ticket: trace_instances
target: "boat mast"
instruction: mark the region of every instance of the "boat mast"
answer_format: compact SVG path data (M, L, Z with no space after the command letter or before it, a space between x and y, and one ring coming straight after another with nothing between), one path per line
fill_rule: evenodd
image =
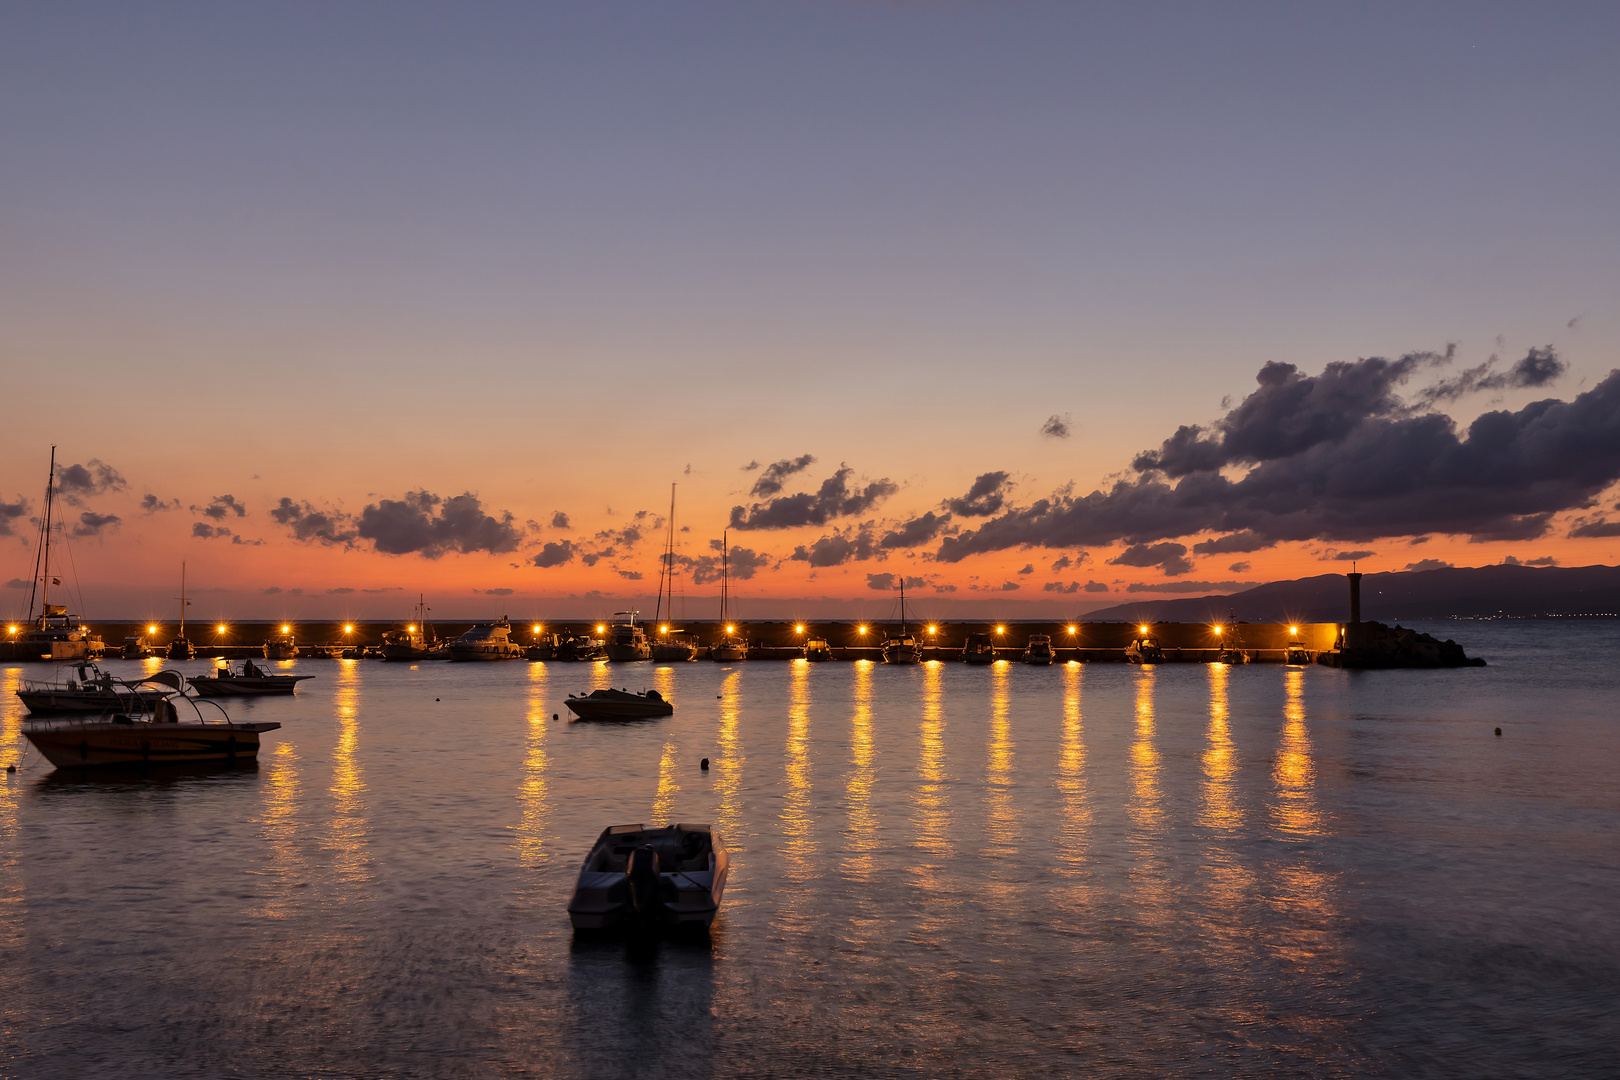
M728 621L728 531L723 529L722 552L722 578L721 601L721 620L725 636L729 637L729 632L724 629Z
M906 635L906 624L904 602L904 586L905 582L903 573L902 572L900 583L900 614L901 630L900 637L903 639Z
M41 618L48 604L49 574L49 539L51 524L54 482L54 460L56 445L51 448L50 464L45 495L45 505L41 531L41 541L36 551L36 564L35 579L31 588L29 616L33 620L33 604L35 597L35 588L43 588L41 610Z
M660 571L658 596L655 608L655 624L661 623L661 606L664 595L666 578L669 580L673 619L673 598L672 579L676 484L672 482L671 489L671 501L667 532L666 549Z
M180 598L180 611L179 634L181 639L185 639L185 610L187 605L186 594L186 564L184 560L182 563L182 590Z

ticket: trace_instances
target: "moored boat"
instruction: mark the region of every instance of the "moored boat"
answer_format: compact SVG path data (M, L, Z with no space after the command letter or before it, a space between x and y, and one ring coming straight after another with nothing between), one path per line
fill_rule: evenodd
M141 686L146 680L129 681L118 679L100 670L92 661L81 661L69 665L71 677L49 682L26 679L16 694L32 715L93 714L100 715L140 709L166 696L169 691L159 687Z
M300 652L290 625L282 625L279 633L268 638L262 648L264 658L268 660L288 660L297 658Z
M1309 665L1314 661L1311 652L1301 641L1295 639L1288 642L1285 651L1285 663L1289 665Z
M737 662L746 660L749 648L746 637L739 634L736 625L729 620L728 532L723 531L721 550L722 555L721 602L721 625L723 629L721 636L711 643L709 650L709 659L718 662Z
M637 694L615 689L598 689L585 696L568 695L564 705L581 720L632 719L648 719L672 715L674 707L654 689Z
M250 660L245 660L241 672L234 671L228 666L217 669L213 676L192 676L188 681L200 696L205 698L249 696L293 695L298 682L314 677L309 675L270 674L261 670Z
M122 659L130 660L145 659L155 655L155 650L144 635L129 635L124 638L119 654Z
M626 926L650 930L685 925L709 927L719 910L730 862L724 844L708 825L680 824L650 829L638 824L609 827L600 835L585 859L567 908L575 929L592 930Z
M607 660L619 662L647 660L651 658L651 648L642 625L637 623L638 611L615 612L609 623L606 650Z
M492 622L475 624L449 645L449 658L453 661L494 661L522 659L524 655L524 648L510 639L510 623L508 617L503 616Z
M965 663L978 665L994 663L996 657L996 648L992 635L985 633L968 633L962 652L962 659Z
M828 642L824 638L816 637L807 640L803 648L803 655L806 660L814 662L830 661L832 657L832 651Z
M1142 664L1155 664L1164 662L1164 653L1155 639L1147 635L1146 627L1140 629L1140 636L1132 640L1124 651L1124 657L1127 662Z
M54 459L56 447L52 446L36 551L35 576L31 582L29 603L30 625L15 629L8 637L11 647L11 659L22 661L73 661L99 658L105 652L102 640L75 615L69 613L66 605L49 603L51 586L61 586L61 578L53 576L51 560L51 536L56 527L53 516L55 485ZM39 616L33 615L36 593L40 598Z
M899 633L885 640L881 647L881 655L884 662L891 664L916 664L922 661L922 647L914 636L909 633L906 627L904 583L904 578L902 574L899 588L900 626Z
M277 722L235 722L214 702L202 702L218 712L218 720L200 710L196 700L175 692L127 712L91 718L74 718L28 722L23 729L25 737L55 768L141 768L185 763L252 760L258 756L261 733L281 727ZM177 692L182 682L176 672L161 672L147 681L165 681ZM180 706L189 707L195 717L180 718Z
M1031 634L1028 639L1023 655L1023 663L1033 665L1051 665L1055 659L1055 651L1052 645L1050 636L1045 634Z
M425 595L419 594L419 602L414 611L415 619L402 629L396 627L383 633L380 651L383 659L397 661L418 661L448 659L448 653L444 643L438 639L431 624L425 618L430 609L425 604Z
M165 658L173 660L190 660L195 658L195 648L185 634L185 619L189 601L186 594L186 564L183 560L182 567L181 593L179 598L180 610L179 628L177 636L168 645L165 650Z
M699 646L697 638L693 635L681 630L662 627L651 647L651 658L657 662L681 662L693 660L697 653Z

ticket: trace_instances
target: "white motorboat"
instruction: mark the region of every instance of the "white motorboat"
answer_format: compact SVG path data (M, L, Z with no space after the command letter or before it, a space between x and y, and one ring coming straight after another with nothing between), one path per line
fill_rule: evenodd
M288 695L294 694L297 683L315 677L310 675L269 674L261 670L250 660L245 660L241 672L234 671L228 666L218 669L213 676L192 676L189 681L198 694L203 698Z
M296 642L295 637L289 625L282 625L279 633L266 640L262 649L264 658L268 660L286 660L295 659L299 654L299 648Z
M564 702L565 706L581 720L616 720L657 718L672 715L674 707L654 689L638 694L616 689L598 689L585 696L570 695Z
M685 926L706 928L712 924L721 903L729 865L728 853L709 825L679 824L650 829L640 824L609 827L601 834L585 858L568 906L570 922L578 930L597 930L624 926L647 930Z
M475 624L449 645L449 658L453 661L495 661L521 659L525 656L523 647L510 639L510 623L507 617L503 616L492 622Z
M161 688L141 685L147 680L124 681L102 671L92 662L86 660L69 665L72 675L67 678L51 682L26 680L16 694L32 715L87 714L103 715L141 709L167 695L168 691Z
M644 627L636 622L640 611L621 611L613 614L608 626L606 648L608 660L622 662L647 660L651 658L651 647L645 635Z
M1032 665L1051 665L1055 659L1055 653L1049 635L1041 634L1034 634L1029 636L1023 655L1024 663Z
M823 638L815 637L807 640L803 647L803 654L805 659L812 662L830 661L833 657L832 651L829 643Z
M1124 657L1127 662L1141 664L1155 664L1164 662L1164 655L1156 639L1147 636L1144 628L1142 635L1132 640L1124 651Z

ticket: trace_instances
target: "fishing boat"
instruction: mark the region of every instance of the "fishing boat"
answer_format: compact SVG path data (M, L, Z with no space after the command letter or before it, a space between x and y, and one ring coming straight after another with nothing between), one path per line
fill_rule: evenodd
M54 469L55 449L52 445L43 512L40 521L34 576L30 584L29 625L9 637L13 659L25 661L72 661L97 658L103 654L104 648L101 638L85 626L80 618L69 613L66 605L50 603L50 588L62 585L61 577L53 577L51 565L51 537L54 530ZM40 600L39 614L34 616L36 596Z
M314 677L310 675L292 674L270 674L261 670L250 660L245 660L240 673L227 666L217 669L213 676L192 676L189 681L199 696L206 698L287 695L294 694L297 683Z
M1244 647L1237 625L1234 612L1229 622L1225 624L1217 624L1213 630L1221 640L1221 648L1218 653L1216 662L1227 664L1246 664L1250 662L1251 656Z
M570 922L578 930L597 930L624 926L648 930L685 925L706 928L712 924L721 902L730 861L725 846L709 825L679 824L650 829L640 824L609 827L601 834L585 858L568 906Z
M91 714L102 715L141 709L143 704L163 698L168 691L160 687L141 686L146 680L124 681L102 671L92 661L85 660L67 665L71 675L55 681L24 680L17 694L31 715Z
M419 593L419 602L414 609L415 620L402 629L395 628L384 632L382 636L381 653L384 660L405 661L418 661L448 659L448 652L444 645L437 637L426 616L430 609L425 604L425 595Z
M1289 665L1310 665L1313 661L1312 653L1302 642L1295 638L1288 642L1285 649L1285 663Z
M968 633L962 652L962 660L969 664L981 665L994 663L996 656L996 648L992 635L985 633Z
M807 640L803 648L803 654L805 659L812 662L830 661L833 657L830 645L824 638L816 637Z
M1043 634L1031 634L1028 639L1022 658L1025 664L1036 665L1051 665L1055 659L1055 651L1052 645L1050 636Z
M556 647L556 659L571 662L594 662L606 659L606 650L602 640L586 635L569 635L561 640Z
M453 661L494 661L522 659L524 655L524 648L510 639L510 623L508 617L503 616L495 621L475 624L449 645L449 658Z
M1139 630L1140 636L1130 642L1124 652L1124 657L1127 662L1141 664L1155 664L1164 662L1164 655L1156 639L1146 635L1148 630L1144 627Z
M181 593L179 598L180 608L179 628L177 637L170 642L166 649L165 656L171 660L190 660L195 658L195 649L185 634L185 615L190 603L186 596L186 564L183 560L182 567Z
M603 720L648 719L672 715L674 707L654 689L637 694L615 689L598 689L585 696L569 695L563 704L581 720Z
M262 648L264 658L268 660L288 660L298 658L299 649L290 625L281 625L279 633L268 638Z
M608 660L620 662L647 660L651 658L651 648L645 634L644 627L636 622L640 611L615 612L609 622L605 646Z
M119 651L120 658L128 660L134 660L150 658L156 654L154 647L147 639L145 635L129 635L124 638Z
M883 662L893 664L916 664L921 662L922 652L920 643L907 631L905 613L904 578L902 574L900 585L900 626L898 634L887 639L882 643L881 653Z
M180 692L184 682L177 672L163 671L142 681L167 686L172 692L124 712L109 715L26 722L22 731L31 744L58 769L101 768L141 768L185 763L256 760L262 733L281 727L277 722L236 722L214 701L199 701ZM180 709L190 710L182 721ZM199 705L211 707L207 714Z
M694 659L700 646L696 636L679 629L673 629L662 621L663 607L667 595L673 618L674 556L676 538L675 521L675 507L676 485L672 482L670 510L666 528L666 542L660 565L659 586L654 622L659 627L656 638L651 642L651 658L656 662L682 662Z
M747 660L748 643L745 637L738 634L736 626L729 617L728 531L723 530L722 547L721 620L722 634L710 645L709 658L717 662L735 662Z

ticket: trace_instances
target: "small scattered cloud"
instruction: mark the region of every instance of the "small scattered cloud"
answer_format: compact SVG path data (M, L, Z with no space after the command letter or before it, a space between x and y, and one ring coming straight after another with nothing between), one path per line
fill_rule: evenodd
M1053 414L1043 424L1040 429L1040 434L1044 437L1051 438L1066 439L1071 436L1071 430L1072 418L1071 414Z
M1143 568L1159 567L1166 576L1179 576L1189 572L1193 567L1192 562L1184 557L1189 549L1183 544L1171 542L1154 544L1139 543L1132 545L1115 558L1108 560L1109 564Z
M1419 572L1452 568L1454 564L1435 558L1427 558L1407 564L1404 569L1410 572Z
M567 530L572 529L570 518L568 514L559 510L554 512L551 518L551 526L556 529Z
M853 516L864 512L899 490L897 485L885 478L852 487L850 482L855 470L842 464L835 474L824 481L816 492L783 496L749 506L733 506L730 517L730 528L738 530L775 530L810 525L825 525L835 518Z
M345 595L354 593L356 591L351 587L337 587L333 588L329 588L325 590L326 595Z
M32 587L33 583L19 578L15 578L8 580L5 584L5 588L15 590L28 589Z
M352 519L347 515L335 510L318 510L308 501L298 502L288 497L282 497L277 505L268 512L273 521L286 527L294 538L302 542L314 542L329 546L353 547L359 535Z
M929 542L935 538L950 519L949 515L937 515L931 511L919 517L903 523L883 536L879 544L886 549L900 549L916 547Z
M127 489L127 482L116 469L98 459L92 459L86 464L73 464L57 470L55 491L72 505L78 506L86 498Z
M12 522L27 515L29 507L28 501L19 494L15 503L0 502L0 536L14 535Z
M246 507L230 494L214 496L209 503L202 507L194 505L189 508L192 513L199 513L213 521L222 521L232 514L239 518L245 517L247 512Z
M151 514L158 512L166 512L179 509L181 504L178 499L166 501L159 498L154 493L148 493L143 496L140 505L144 513Z
M629 580L638 581L643 579L643 573L638 571L622 570L617 571L620 577Z
M549 568L563 565L573 560L576 554L574 544L570 541L546 542L542 548L531 560L532 565L542 568Z
M278 586L270 586L260 591L266 595L274 595L282 593L284 591Z
M1363 560L1376 555L1376 551L1361 549L1339 551L1341 550L1330 549L1321 557L1320 561L1356 561Z
M897 575L893 573L866 574L868 589L876 591L896 591L902 578L907 588L919 589L927 586L928 582L923 577Z
M1192 547L1193 554L1206 555L1245 553L1256 551L1272 546L1272 542L1249 530L1245 530L1236 533L1196 543Z
M503 587L498 587L489 589L481 590L484 595L499 596L509 596L514 594L515 590L511 588Z
M1240 561L1229 565L1229 572L1238 573L1246 573L1250 571L1252 565L1247 561Z
M262 546L264 541L260 539L247 540L226 526L212 526L204 522L193 522L191 534L193 538L202 539L229 539L233 545L244 546Z
M770 557L745 547L733 546L728 553L726 561L726 572L731 579L750 580L758 570L766 568L770 565ZM721 558L718 554L692 559L689 564L694 584L703 584L721 581L722 575Z
M946 583L933 586L933 591L937 594L955 593L959 588L954 584Z
M766 498L777 495L784 489L786 480L794 475L802 472L815 462L815 458L808 453L797 458L779 460L766 467L751 488L750 495L757 498ZM745 472L759 469L759 463L756 461L745 467Z
M1105 583L1100 582L1093 580L1089 580L1084 587L1084 591L1090 593L1105 593L1110 591L1110 587Z
M71 537L84 538L101 535L103 531L116 530L122 519L115 515L96 513L88 510L81 513L79 522L75 524L71 530Z
M1055 581L1043 583L1043 591L1062 594L1072 594L1078 592L1082 587L1078 581L1070 581L1066 583Z
M1008 474L1005 470L980 474L963 496L947 500L942 504L943 508L960 517L987 517L995 514L1002 509L1013 486Z
M1016 573L1022 576L1032 575L1035 571L1034 567L1032 563L1027 563L1024 567L1020 568Z
M1533 348L1507 371L1495 370L1499 359L1494 355L1480 365L1463 371L1453 378L1439 382L1418 392L1415 400L1428 407L1444 401L1452 401L1469 394L1484 391L1541 387L1556 380L1566 372L1567 365L1550 346Z
M1620 536L1620 521L1612 522L1601 519L1578 524L1569 531L1569 538L1609 538Z
M807 562L813 568L832 567L855 561L866 561L878 556L879 550L870 524L864 524L858 528L842 530L820 538L808 546L801 545L796 547L788 560Z
M1126 593L1187 593L1200 592L1225 593L1253 587L1255 583L1248 581L1183 581L1128 584L1126 588Z
M1524 565L1534 567L1554 567L1559 565L1558 560L1550 556L1543 556L1525 561Z

